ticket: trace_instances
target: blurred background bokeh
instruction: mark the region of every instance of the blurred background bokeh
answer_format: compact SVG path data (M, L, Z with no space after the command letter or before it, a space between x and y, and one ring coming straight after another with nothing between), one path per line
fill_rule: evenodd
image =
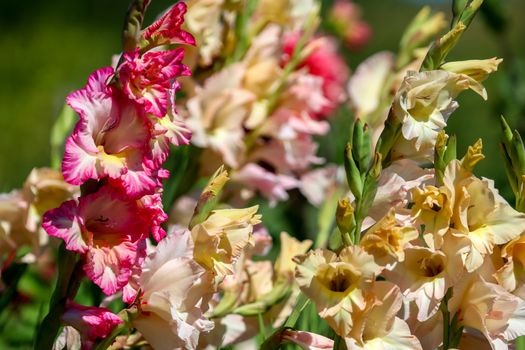
M0 1L0 47L3 53L0 57L0 191L6 191L20 186L32 167L49 165L50 152L49 139L50 130L69 92L82 86L88 74L99 67L109 65L112 55L118 52L120 45L119 34L128 0L94 0L84 1L51 0L47 1L24 2ZM499 157L498 142L499 133L498 116L505 113L514 127L524 124L521 113L525 98L523 63L521 58L525 57L525 26L525 0L497 0L486 2L481 18L476 19L449 59L484 58L499 56L506 58L501 70L485 83L490 97L488 103L484 103L473 93L461 95L459 109L450 120L449 131L458 135L460 151L480 137L484 140L487 159L479 167L478 174L493 178L505 193L505 177L502 163ZM382 50L395 51L403 30L421 6L428 5L450 13L450 1L355 0L363 8L363 16L373 29L373 37L361 51L347 54L348 63L353 68L369 55ZM172 0L152 1L150 16L157 13L171 4ZM325 0L322 5L326 7L331 3Z

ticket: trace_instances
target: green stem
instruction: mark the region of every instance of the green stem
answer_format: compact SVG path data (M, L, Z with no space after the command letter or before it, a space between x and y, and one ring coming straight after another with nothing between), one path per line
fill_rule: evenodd
M305 308L309 305L310 301L303 293L300 293L297 300L294 308L292 312L284 324L276 330L261 344L260 349L263 350L275 350L280 348L281 342L281 335L284 330L288 328L294 328L301 314Z
M56 337L61 326L61 316L65 311L67 299L73 299L78 290L83 275L82 268L82 262L77 259L77 254L73 252L66 250L64 241L59 248L58 267L58 277L55 289L51 298L50 305L48 313L43 320L37 333L35 347L38 350L48 350L52 348Z
M451 328L450 319L450 313L448 309L448 301L451 295L451 289L449 288L442 301L440 307L440 309L443 315L443 345L442 349L444 350L448 350L450 347L451 334L450 330L451 332L450 326Z

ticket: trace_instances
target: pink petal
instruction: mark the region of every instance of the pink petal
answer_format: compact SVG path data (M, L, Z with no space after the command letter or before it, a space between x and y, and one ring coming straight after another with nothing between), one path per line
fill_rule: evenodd
M44 214L42 221L42 226L47 233L51 236L61 238L66 242L66 249L82 253L86 252L88 245L84 240L78 220L78 208L77 203L73 200L64 202L59 208L57 208L50 210Z

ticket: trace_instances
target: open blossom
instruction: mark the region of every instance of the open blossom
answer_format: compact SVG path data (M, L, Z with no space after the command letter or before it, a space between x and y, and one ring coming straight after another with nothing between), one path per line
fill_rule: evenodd
M259 207L256 206L244 209L226 209L214 210L205 221L192 228L191 232L195 247L194 257L197 262L213 273L217 281L221 281L226 276L234 273L234 264L241 255L247 246L253 246L253 234L254 226L260 223L261 216L256 214Z
M173 50L147 52L142 57L138 49L134 52L129 52L124 54L124 61L120 66L118 70L118 75L124 91L129 98L144 106L145 111L158 117L163 117L167 114L168 106L174 101L168 101L171 95L170 90L176 91L179 87L176 77L192 75L189 69L181 63L184 56L184 50L180 48Z
M138 297L139 313L131 319L134 326L155 349L170 350L175 348L186 349L196 349L201 332L208 332L213 328L214 324L203 316L207 309L209 300L213 294L212 279L210 274L193 259L193 244L190 231L175 232L160 242L153 252L147 257L142 266L142 272L136 282L141 293Z
M525 235L522 234L521 236L517 237L508 243L502 248L501 253L502 257L506 259L506 263L498 270L494 277L499 281L497 282L508 291L516 295L525 300Z
M371 227L367 231L361 240L360 244L366 252L374 256L375 262L383 266L393 265L398 261L403 261L405 257L404 251L411 241L415 240L418 236L417 230L411 226L404 226L396 221L395 212L392 208L387 215Z
M40 229L40 223L43 215L46 211L59 205L64 201L73 197L78 191L78 187L69 184L65 182L60 172L49 168L34 168L29 175L24 184L22 189L13 191L9 193L0 194L0 256L5 253L15 251L24 245L32 247L32 253L37 253L41 247L47 243L47 235Z
M84 272L108 295L113 294L123 288L128 282L134 268L145 254L145 239L150 231L152 212L141 202L130 198L120 191L110 187L104 186L94 193L80 197L78 201L72 200L65 202L58 208L50 210L44 215L42 225L49 235L63 239L68 249L85 255Z
M447 188L455 193L453 216L451 222L451 235L465 239L470 247L469 251L464 257L466 269L470 272L482 265L484 257L492 252L495 245L505 244L521 234L525 229L525 214L518 212L507 203L494 187L493 181L486 179L478 179L463 168L458 161L453 161L446 168L444 181Z
M399 288L390 282L380 281L374 284L367 299L367 304L364 310L358 310L352 314L354 326L349 336L345 337L346 346L349 350L368 349L385 349L422 350L420 342L411 332L406 322L396 316L402 305L402 298Z
M424 146L429 144L433 146L439 130L443 129L449 116L458 106L455 99L461 91L471 88L486 99L486 92L482 85L468 76L437 70L438 71L414 72L408 72L394 99L393 108L394 115L401 121L403 138L407 140L415 140L415 149L419 150Z
M148 161L152 157L146 146L151 137L150 126L144 116L144 112L138 105L114 88L106 85L107 81L113 74L113 69L108 67L96 71L90 76L86 87L69 95L67 99L68 104L80 115L80 120L66 143L62 170L66 181L72 184L79 185L90 179L97 180L108 177L121 184L130 195L138 196L153 191L157 183L152 177L156 169L150 169Z
M405 257L404 261L398 263L392 271L385 271L384 273L387 278L398 285L406 298L410 301L414 301L418 307L417 316L418 321L424 321L428 319L437 312L438 307L448 288L455 285L464 273L463 263L461 255L465 248L461 241L457 239L451 239L444 245L445 251L433 250L429 248L417 246L406 248L404 253Z
M458 325L475 329L481 332L489 342L493 350L508 349L507 343L521 335L525 335L525 301L508 292L502 287L496 284L485 281L479 274L473 273L467 278L462 279L461 283L454 288L454 292L448 304L449 311L453 314L458 313Z
M66 310L61 317L63 323L72 327L79 331L82 339L82 349L92 349L94 342L100 339L106 338L118 324L122 324L124 322L119 317L106 308L83 306L70 301L68 301L66 305Z
M344 337L349 334L353 326L352 313L358 310L363 310L366 306L366 292L371 287L376 276L380 273L381 269L374 261L373 257L367 253L360 247L345 247L339 254L323 249L318 249L294 258L297 264L295 278L302 292L315 302L318 313L334 330L338 334Z

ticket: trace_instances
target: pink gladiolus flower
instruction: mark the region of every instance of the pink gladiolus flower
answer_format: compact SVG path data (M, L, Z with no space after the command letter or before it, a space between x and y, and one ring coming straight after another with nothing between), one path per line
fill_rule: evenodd
M147 205L155 206L155 199L150 198L143 202L131 199L121 192L113 188L107 186L100 188L97 192L79 198L78 203L73 200L65 202L58 208L50 210L44 215L42 226L50 236L61 238L65 241L67 249L84 254L85 258L84 269L88 277L101 287L106 294L111 295L122 289L127 284L133 269L146 253L145 239L152 221L158 220L158 217L152 219L151 212L155 212L160 209ZM158 231L155 238L162 238L164 233Z
M349 76L349 72L346 64L342 58L338 55L335 43L326 37L318 37L307 44L307 49L311 49L310 53L299 66L299 68L307 68L309 74L323 78L323 91L324 95L327 100L327 104L316 117L326 117L345 99L345 86ZM295 33L286 37L283 49L284 53L284 57L283 64L287 64L292 55L300 37L300 33Z
M89 179L100 179L108 177L122 184L128 194L138 197L146 193L152 193L158 183L153 177L156 170L145 165L151 157L149 150L145 147L151 137L149 123L139 106L115 89L105 84L113 73L113 68L104 68L96 71L90 76L86 87L69 95L67 99L68 104L80 115L80 120L77 124L73 133L67 140L62 168L65 181L78 186Z
M195 39L191 34L181 29L181 27L184 22L184 16L187 10L185 3L179 2L170 9L159 19L148 27L143 32L143 38L148 41L157 45L177 44L180 43L184 44L195 45Z
M117 325L123 323L123 321L109 310L105 308L83 306L70 301L67 301L66 310L61 319L64 324L71 326L80 332L82 339L82 349L91 349L93 344L97 339L106 338Z
M192 74L187 67L181 63L184 56L184 49L148 52L141 57L140 52L138 49L134 52L124 54L124 62L120 67L118 71L121 84L126 95L131 99L144 106L146 112L154 115L158 117L162 117L166 115L169 103L170 89L178 90L179 85L174 79L179 76L188 76Z
M288 199L288 195L287 190L299 187L300 181L291 176L276 174L273 173L256 164L250 163L243 167L238 173L234 174L233 179L238 182L250 188L259 192L270 201L270 205L274 205L279 201Z

